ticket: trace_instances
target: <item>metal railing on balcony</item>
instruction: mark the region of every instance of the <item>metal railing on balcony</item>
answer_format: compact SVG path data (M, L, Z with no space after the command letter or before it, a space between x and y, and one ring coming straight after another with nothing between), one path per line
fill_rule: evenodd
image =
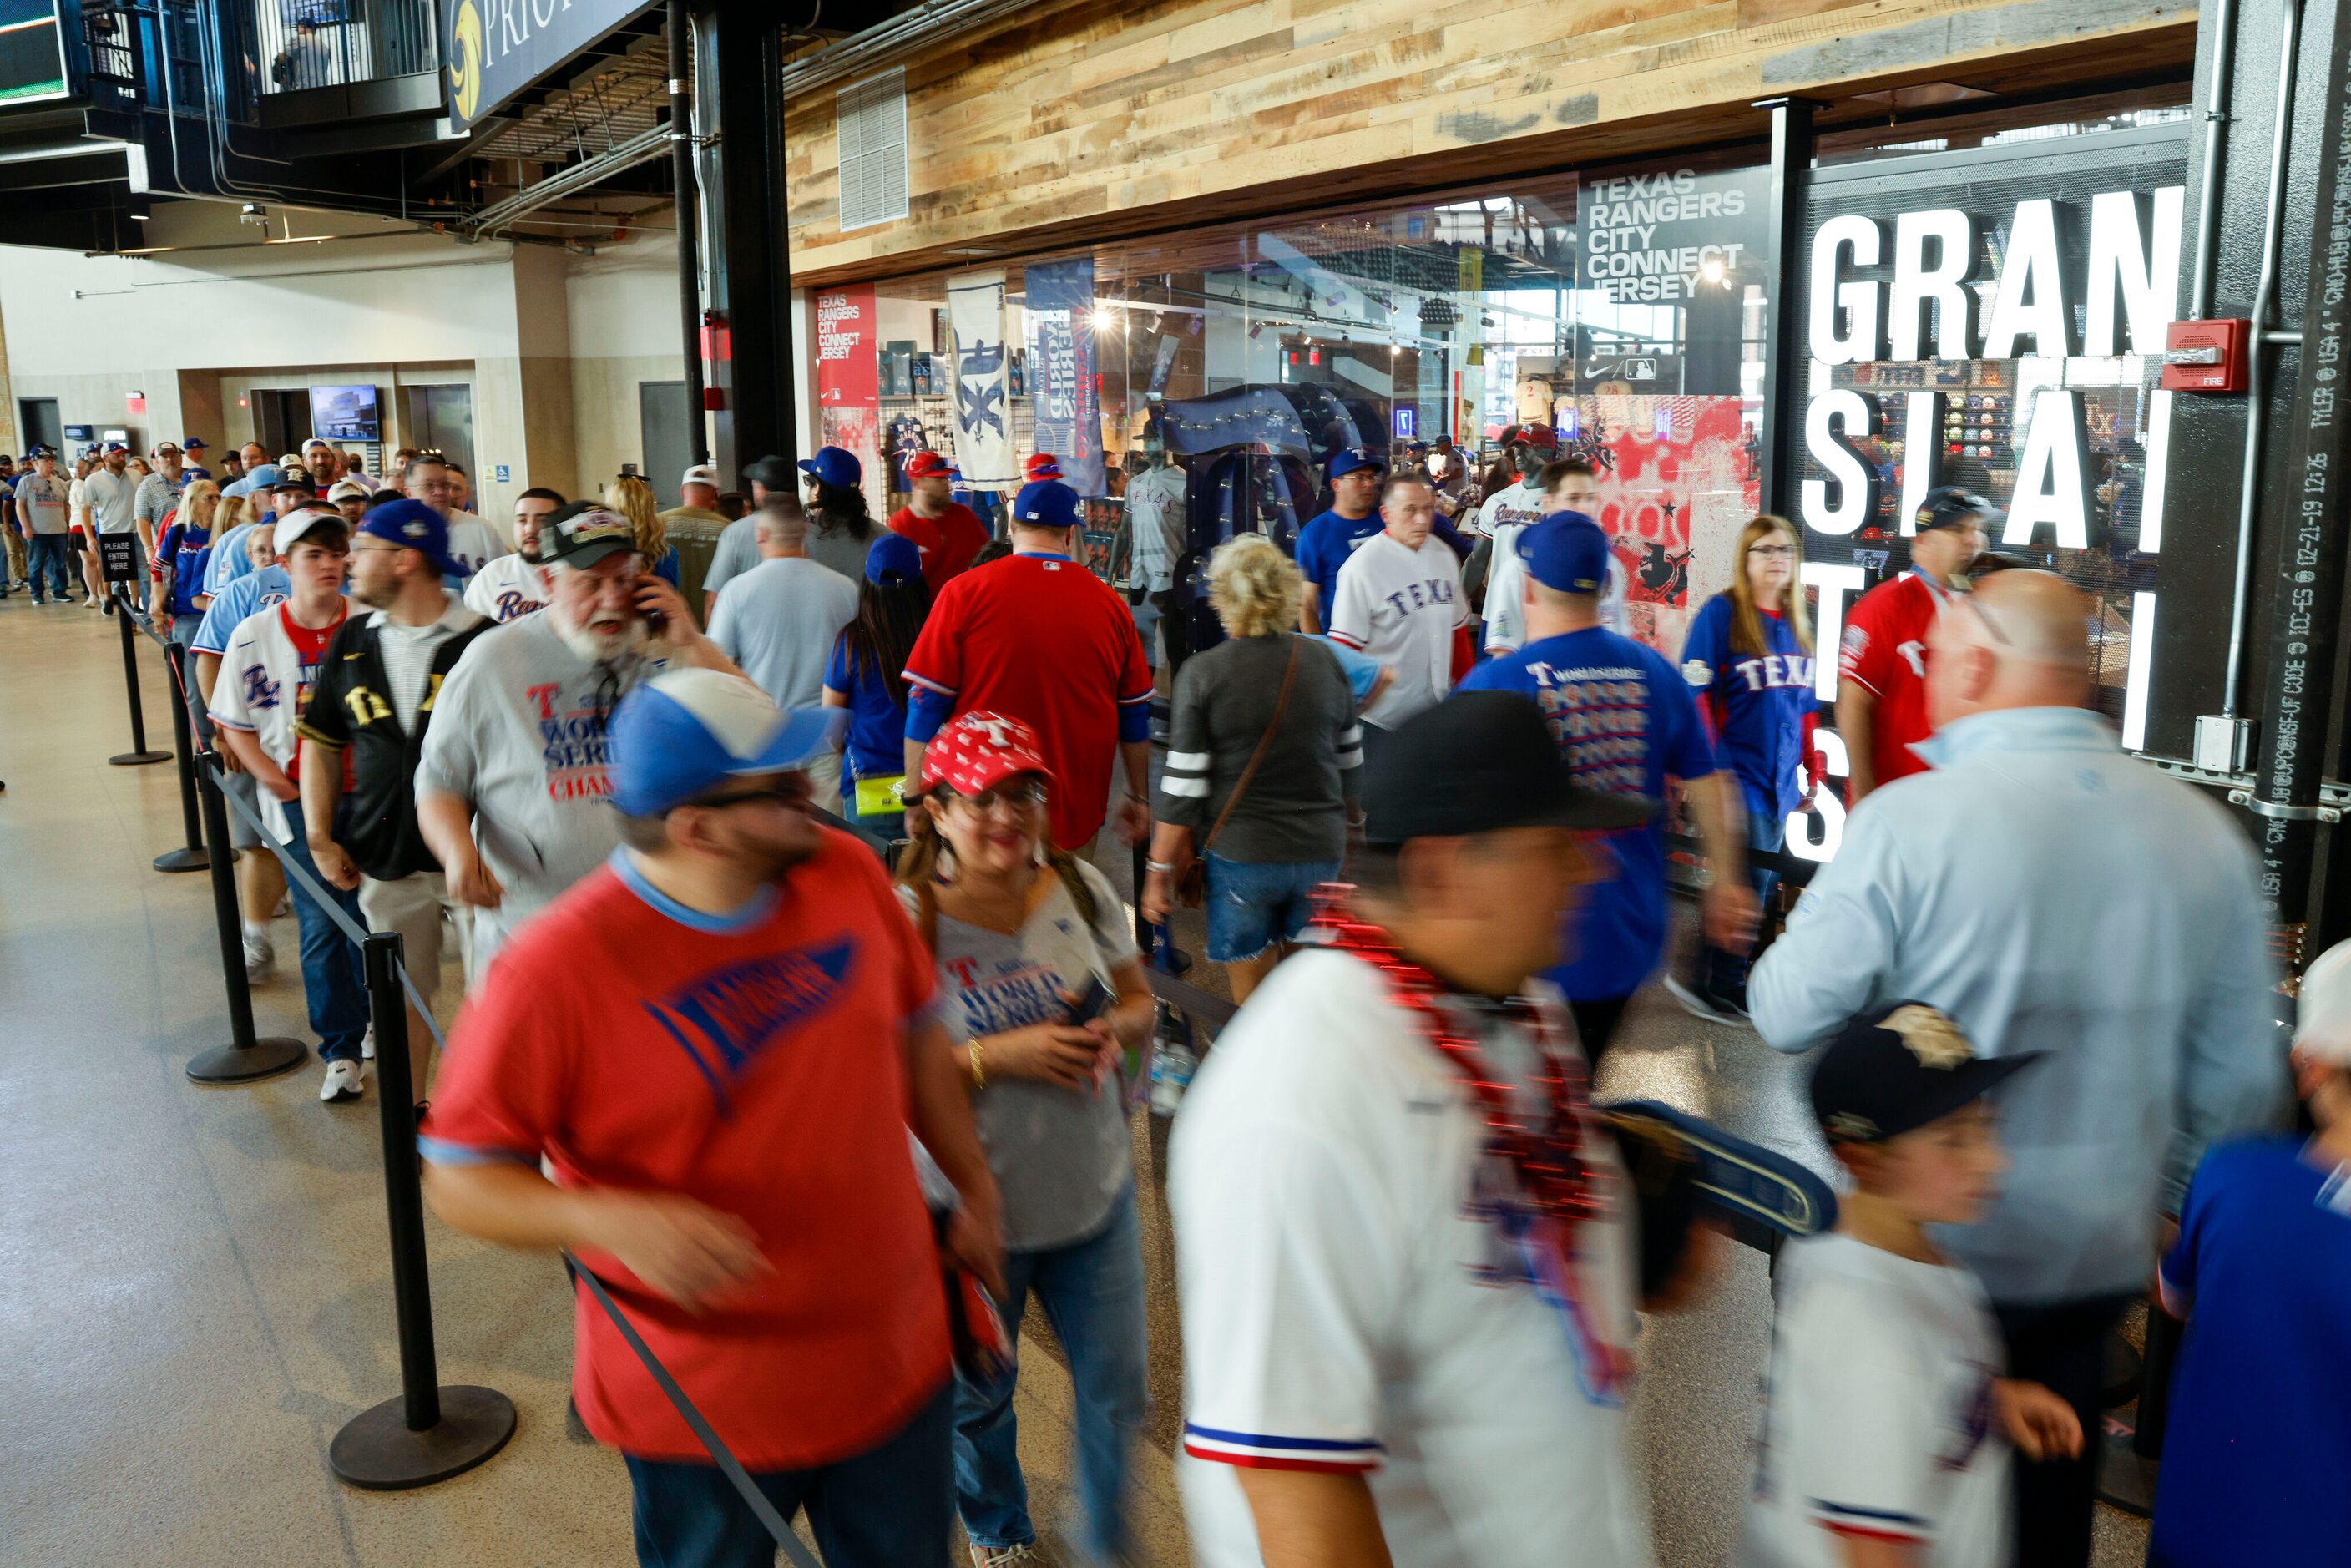
M434 6L430 0L251 0L260 91L278 93L359 83L438 70L440 63Z

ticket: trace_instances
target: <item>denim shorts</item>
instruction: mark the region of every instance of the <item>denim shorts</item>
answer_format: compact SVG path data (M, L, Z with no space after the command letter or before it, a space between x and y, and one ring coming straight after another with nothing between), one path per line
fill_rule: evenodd
M1259 956L1279 941L1297 938L1311 915L1310 894L1318 884L1337 880L1341 868L1339 861L1289 863L1236 862L1211 852L1206 856L1205 909L1207 958L1222 964Z

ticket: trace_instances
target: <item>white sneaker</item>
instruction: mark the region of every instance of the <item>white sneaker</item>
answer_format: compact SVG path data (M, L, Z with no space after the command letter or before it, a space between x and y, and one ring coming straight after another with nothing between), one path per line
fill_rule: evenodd
M281 918L289 915L292 912L290 891L282 894L273 911L273 918Z
M337 1060L329 1064L319 1097L322 1103L341 1103L358 1100L361 1096L365 1081L360 1062L346 1060Z
M1665 988L1685 1011L1695 1017L1713 1023L1734 1026L1746 1021L1746 1016L1727 999L1692 985L1669 973L1664 979Z
M376 1053L375 1039L372 1023L368 1028L361 1043L361 1057L363 1061L371 1061L375 1059Z
M268 935L248 935L243 937L244 955L246 967L246 977L249 984L265 982L275 977L275 957L274 946Z

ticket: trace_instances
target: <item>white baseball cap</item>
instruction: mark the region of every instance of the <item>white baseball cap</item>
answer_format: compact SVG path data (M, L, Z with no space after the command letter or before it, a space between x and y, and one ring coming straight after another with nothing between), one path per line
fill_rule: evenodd
M368 486L354 480L345 479L337 482L329 487L326 497L329 503L338 503L348 498L371 499L373 493Z
M716 465L699 465L686 468L680 482L681 486L696 484L705 485L716 488L721 487Z
M306 534L320 525L331 523L339 527L348 526L340 511L319 505L314 504L298 507L276 521L272 545L275 553L281 556L288 555L296 542Z
M2331 946L2307 967L2300 982L2295 1049L2335 1068L2351 1070L2351 940Z

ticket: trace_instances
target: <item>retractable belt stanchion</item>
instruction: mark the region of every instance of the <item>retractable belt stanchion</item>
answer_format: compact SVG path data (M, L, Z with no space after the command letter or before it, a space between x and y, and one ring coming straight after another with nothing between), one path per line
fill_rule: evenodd
M132 750L108 758L113 766L133 766L152 764L171 760L172 753L148 749L143 721L143 708L136 662L132 619L136 605L123 585L110 580L107 590L114 596L115 618L119 626L133 743Z
M2106 1415L2095 1490L2099 1500L2137 1517L2151 1518L2168 1419L2169 1384L2183 1326L2152 1297L2147 1303L2142 1371L2136 1410L2128 1415Z
M352 1418L334 1437L328 1451L330 1467L344 1481L371 1490L400 1490L427 1485L466 1471L495 1455L512 1436L517 1416L508 1397L486 1386L439 1385L432 1322L404 993L400 978L402 943L396 933L376 933L362 944L365 977L377 1040L377 1082L402 1392Z
M159 644L167 666L167 689L175 694L171 703L185 847L166 852L153 860L153 868L160 872L175 873L205 870L210 861L204 845L194 776L197 765L193 731L185 702L178 697L184 677L180 648L165 640Z
M206 1051L191 1060L185 1071L191 1079L202 1084L242 1083L276 1075L300 1064L310 1054L306 1043L281 1036L256 1039L242 948L239 910L233 870L235 852L230 843L226 807L216 763L204 765L201 793L202 817L233 1043Z

